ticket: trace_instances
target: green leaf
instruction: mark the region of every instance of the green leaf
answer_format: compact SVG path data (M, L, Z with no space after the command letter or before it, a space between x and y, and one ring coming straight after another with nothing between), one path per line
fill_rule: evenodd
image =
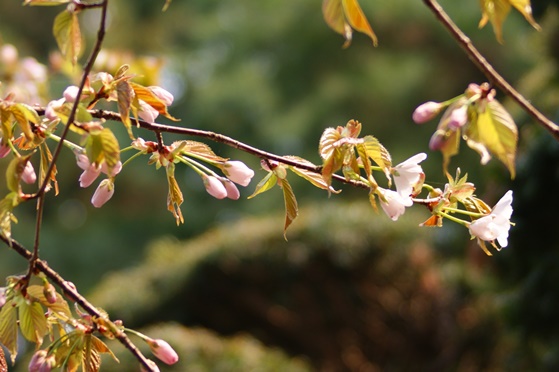
M518 138L518 131L513 119L510 115L499 102L494 99L490 101L484 100L476 104L477 108L477 116L468 127L465 133L467 144L482 156L482 164L487 163L490 158L488 152L496 156L508 169L511 175L511 179L515 177L515 164L516 150Z
M257 195L269 190L275 186L278 182L278 179L276 175L272 172L268 172L268 173L257 185L254 192L247 198L250 199Z
M120 159L120 150L118 141L111 130L108 128L103 128L102 130L92 131L87 138L86 145L86 153L91 163L100 164L104 159L110 171L117 164Z
M38 124L41 120L36 111L32 107L22 103L18 103L11 105L9 110L12 114L19 125L27 140L32 141L34 137L30 123Z
M7 301L1 309L0 312L0 341L6 348L9 351L12 363L13 364L16 358L18 349L17 340L17 310L15 306L13 301Z
M59 314L65 317L71 318L72 316L68 303L64 299L60 293L56 292L56 302L52 303L48 302L44 295L43 286L37 285L30 285L27 289L27 294L31 297L39 301L43 306L47 307L51 311L55 313Z
M5 198L0 201L0 234L11 240L11 226L12 222L17 222L17 220L13 214L13 210L19 203L18 192L10 192Z
M133 91L128 81L121 79L116 85L117 98L118 108L122 121L122 122L127 130L130 137L133 138L133 135L131 129L131 122L129 114L132 102Z
M42 306L37 302L22 301L18 308L19 320L19 324L22 335L28 340L34 342L37 346L41 346L44 336L47 334L48 330L47 320Z
M298 207L296 199L290 184L286 179L281 179L281 187L283 191L285 207L285 212L284 237L287 241L286 233L288 228L298 215Z
M80 55L82 46L82 40L81 33L76 12L71 12L67 10L64 10L56 16L53 26L53 33L62 54L69 58L74 65L76 64L78 56Z
M364 142L363 143L367 156L377 164L384 172L387 178L390 179L391 169L392 163L390 154L388 151L375 137L368 135L363 138Z

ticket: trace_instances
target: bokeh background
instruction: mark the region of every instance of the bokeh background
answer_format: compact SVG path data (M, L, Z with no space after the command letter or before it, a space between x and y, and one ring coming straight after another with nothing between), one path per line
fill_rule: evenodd
M410 208L397 224L371 209L364 191L336 185L343 193L330 196L291 176L301 213L283 240L283 200L277 189L248 201L215 200L206 193L200 179L188 169L178 168L177 177L185 198L182 208L186 223L178 227L166 209L167 186L164 172L147 165L147 158L136 159L117 177L115 197L98 211L88 203L95 188L78 188L79 169L71 152L64 152L59 164L60 196L47 196L40 255L96 304L127 325L167 339L181 354L179 366L162 366L161 371L428 370L556 370L559 366L559 327L555 317L559 309L559 254L555 210L559 205L559 145L501 93L498 97L515 117L520 133L516 180L511 181L505 168L495 160L481 168L478 155L464 146L450 167L459 166L477 186L477 195L492 204L509 189L514 190L514 214L509 247L489 259L464 230L447 221L441 230L417 227L429 214L419 207ZM376 49L364 35L355 34L351 48L341 49L343 40L323 23L320 0L262 0L258 1L174 0L168 12L161 13L162 0L122 0L111 2L108 35L97 67L114 73L121 64L130 63L143 82L163 86L176 95L170 114L181 119L178 125L215 131L277 154L295 154L319 164L317 141L324 129L355 119L363 123L363 133L375 135L390 151L395 164L422 150L430 156L423 165L430 185L444 186L440 155L426 149L436 121L418 127L410 119L415 106L428 100L442 101L462 93L468 84L486 81L420 0L360 1L364 11L381 42ZM497 69L549 117L557 120L559 12L556 1L532 0L534 12L544 31L536 32L514 11L504 25L504 46L497 43L490 27L479 30L479 2L442 0L441 4ZM52 21L61 7L23 7L19 1L0 2L0 43L17 45L20 57L32 56L49 67L49 89L44 92L44 100L58 98L79 70L60 63L51 31ZM14 237L27 246L32 246L34 205L18 207ZM241 191L244 200L264 174L257 159L218 144L210 144L218 154L244 161L257 171L253 184ZM6 247L0 250L0 277L24 272L27 263ZM106 370L137 371L136 361L112 342L122 364L104 360ZM92 46L98 22L98 11L90 11L80 18L88 48ZM125 147L129 140L119 123L110 124ZM151 140L152 134L136 129L135 134ZM24 370L25 354L13 370ZM2 175L9 159L0 160ZM166 143L179 138L165 135Z

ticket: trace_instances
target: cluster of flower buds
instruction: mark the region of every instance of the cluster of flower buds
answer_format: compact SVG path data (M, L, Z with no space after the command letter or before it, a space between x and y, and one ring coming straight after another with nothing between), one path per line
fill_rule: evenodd
M101 207L103 205L109 200L111 199L114 193L114 177L122 170L122 164L119 160L113 168L108 167L106 162L104 161L100 164L90 163L90 162L86 154L82 153L77 153L76 156L78 165L83 171L79 179L80 186L83 188L90 186L97 178L102 173L106 174L109 178L104 179L98 186L90 202L97 208Z

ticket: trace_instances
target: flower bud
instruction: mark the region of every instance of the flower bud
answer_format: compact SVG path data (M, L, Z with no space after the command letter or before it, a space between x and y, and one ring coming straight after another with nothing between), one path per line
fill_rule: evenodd
M451 112L448 124L448 128L454 130L458 129L464 126L468 121L468 107L467 105L463 105L458 108L455 109Z
M138 116L145 121L149 123L154 123L159 114L159 112L147 103L141 100L139 102L140 108L138 112Z
M113 182L109 179L105 179L100 183L95 192L91 200L94 207L99 208L103 205L109 200L110 200L114 193L114 186Z
M78 96L79 87L75 86L68 86L63 93L63 96L66 102L70 102L72 103L76 101L76 97Z
M0 287L0 310L3 307L6 302L6 288L4 287Z
M45 117L50 120L52 121L59 120L59 118L57 114L56 115L56 110L61 108L65 102L65 98L61 98L61 99L50 101L47 105L46 109L45 110Z
M426 122L432 119L437 116L444 106L440 103L432 101L429 101L422 104L415 109L412 116L413 121L417 124L421 124Z
M43 288L43 293L48 303L52 304L56 303L57 300L56 291L54 287L51 283L45 282L45 284Z
M101 173L101 169L92 164L92 165L81 174L79 180L80 183L80 187L85 188L91 185Z
M145 342L147 342L153 354L159 359L165 363L169 365L175 364L179 359L178 355L172 347L165 341L161 339L149 339Z
M203 180L206 190L209 194L218 199L222 199L228 196L227 190L224 185L217 177L213 176L208 176L204 175Z
M246 187L250 182L254 175L254 171L248 167L241 161L228 161L223 164L222 169L227 178L236 183Z
M222 180L223 183L227 192L227 198L234 200L238 200L240 197L240 193L238 189L234 183L228 180Z
M50 372L56 365L55 355L48 355L47 351L43 350L38 350L33 355L28 366L28 372Z
M442 149L446 142L446 132L443 130L437 130L432 136L429 142L429 148L434 151L438 151Z
M21 175L21 179L26 183L28 184L32 184L36 182L37 178L35 171L31 162L28 160L25 165L25 167Z
M150 86L149 88L155 96L161 100L166 106L170 106L173 103L174 97L171 93L164 89L160 87L156 86Z

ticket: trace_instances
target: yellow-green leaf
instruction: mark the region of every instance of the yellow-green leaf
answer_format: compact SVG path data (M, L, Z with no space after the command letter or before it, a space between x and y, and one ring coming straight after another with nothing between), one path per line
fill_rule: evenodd
M219 156L214 153L210 146L207 145L207 144L196 141L189 140L179 141L184 144L183 148L181 152L185 154L206 160L214 162L224 162L228 160L228 159Z
M298 215L298 207L296 199L290 184L286 179L281 179L281 186L283 191L285 207L285 212L284 237L287 241L286 233L288 228Z
M480 28L484 27L488 21L491 23L497 39L501 43L503 42L502 33L502 26L511 9L511 5L515 7L535 29L539 30L540 28L538 24L533 20L530 0L480 0L480 4L482 13L482 17L479 23Z
M352 28L369 36L373 42L374 45L377 46L378 42L377 38L373 31L362 10L359 5L358 0L342 0L344 11L345 16Z
M69 58L74 65L76 63L82 47L81 33L76 12L71 12L67 10L64 10L56 16L53 26L53 33L62 54Z
M120 159L120 150L118 141L112 131L108 128L104 128L99 131L92 131L88 137L86 143L86 153L91 163L99 164L104 160L106 163L109 170L113 169Z
M38 124L41 121L36 111L31 107L25 104L21 103L17 103L10 106L10 111L19 125L27 140L32 141L34 136L32 130L30 123Z
M327 184L321 174L311 171L292 166L290 166L289 169L299 176L305 179L315 186L319 188L327 190L330 192L338 193L342 190L336 190ZM314 165L313 163L297 156L285 156L285 158L295 160L301 163L306 164L311 166Z
M162 11L166 11L170 5L172 0L166 0L164 5Z
M363 138L364 142L363 143L367 156L377 164L384 172L387 178L390 179L391 169L392 164L390 152L374 137L369 135Z
M275 186L277 184L278 180L277 176L272 172L269 172L257 185L254 192L247 198L250 199L257 195L269 190Z
M454 131L448 131L443 134L444 139L441 140L443 145L439 148L443 156L443 171L448 174L448 167L450 162L450 158L455 155L459 153L460 140L460 136L461 130L459 129ZM437 133L434 134L437 135Z
M346 23L342 4L342 0L323 0L322 8L324 20L328 25L331 28L336 32L344 36L347 40L345 27ZM351 30L349 27L349 39L351 39Z
M12 363L14 363L16 358L18 349L17 340L17 309L14 305L13 301L7 301L1 309L0 312L0 343L5 346L8 351L9 351Z
M40 149L40 153L41 157L39 173L39 185L45 180L47 170L52 161L52 154L50 150L46 144L42 142ZM57 178L56 180L57 169L56 165L54 165L47 184L45 190L45 191L49 191L52 187L51 181L54 185L55 195L58 195L59 191L58 187Z
M47 320L42 306L37 302L28 303L27 301L23 301L18 307L19 321L20 329L23 336L28 340L34 342L37 346L41 346L44 336L47 334L48 330Z
M515 164L516 150L518 138L518 131L513 119L510 115L499 102L494 99L490 101L482 101L476 104L478 106L477 117L468 127L465 134L468 146L480 153L482 156L482 163L487 162L487 156L485 150L496 156L508 169L511 175L511 179L515 177Z
M117 100L118 108L122 121L122 122L127 130L130 137L133 138L133 135L131 131L131 122L129 114L132 102L132 98L133 92L129 82L123 79L116 84Z
M11 139L13 135L13 130L12 119L11 121L12 114L5 108L1 106L0 107L0 119L1 123L2 137L6 139Z
M172 213L176 220L177 225L184 223L184 219L180 207L184 200L183 195L174 176L175 165L173 163L169 163L166 168L167 177L168 181L169 189L167 201L168 210Z
M60 293L56 292L56 302L52 303L48 302L44 295L43 286L37 285L32 285L27 288L27 294L31 297L39 301L43 306L48 307L50 311L66 317L71 318L72 315L68 303L64 299Z
M11 238L11 222L17 222L17 220L13 214L13 209L19 204L18 192L10 192L4 199L0 200L0 233L4 236L9 239Z

